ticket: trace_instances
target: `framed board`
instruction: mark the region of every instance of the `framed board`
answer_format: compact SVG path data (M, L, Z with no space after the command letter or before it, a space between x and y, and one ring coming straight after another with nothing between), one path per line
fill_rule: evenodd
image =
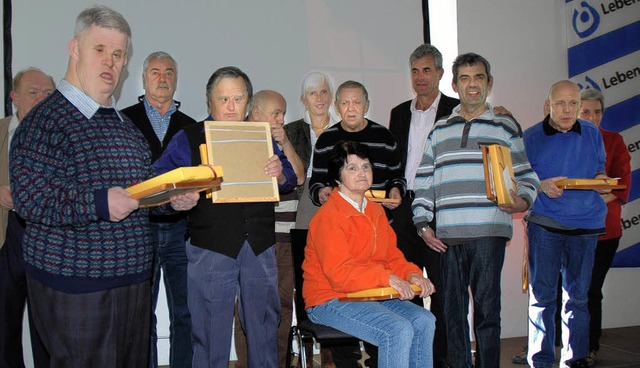
M263 202L278 202L279 198L277 179L264 174L264 168L268 160L273 154L273 146L270 127L267 122L241 122L205 121L204 125L206 144L206 164L224 167L224 177L219 191L212 192L211 197L214 203Z
M510 151L509 147L495 144L487 146L482 146L483 161L484 169L487 198L501 205L506 204L513 204L513 200L511 197L510 190L517 191L517 185L515 181Z

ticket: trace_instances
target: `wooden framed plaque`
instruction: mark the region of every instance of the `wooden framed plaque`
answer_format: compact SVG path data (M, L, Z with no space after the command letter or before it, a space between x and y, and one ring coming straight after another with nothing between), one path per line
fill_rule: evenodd
M495 202L500 205L505 204L514 204L510 194L510 190L517 191L517 186L514 175L510 151L509 147L493 144L494 145L482 146L482 150L487 198Z
M618 185L618 179L565 179L555 182L556 186L563 189L579 189L583 190L600 189L608 189L615 190L620 189L624 189L627 187L624 185Z
M273 154L273 146L270 125L265 122L244 122L204 121L206 144L206 162L211 165L224 167L225 174L219 191L211 193L213 203L264 202L279 202L278 182L276 178L266 175L264 171L267 161Z
M141 208L157 206L169 202L171 196L191 192L199 192L205 190L214 190L221 184L223 171L220 166L215 167L204 165L193 167L184 167L178 168L152 178L140 183L127 187L126 190L131 193L131 197L140 201L139 206Z
M387 300L396 298L400 297L398 291L392 287L382 287L378 288L374 288L361 291L357 292L347 293L347 297L339 298L339 301L364 301ZM421 292L421 288L417 286L412 284L411 287L415 294L416 295L420 295Z
M386 191L384 190L374 190L370 189L365 192L365 197L369 200L373 202L384 203L400 203L401 199L386 198Z

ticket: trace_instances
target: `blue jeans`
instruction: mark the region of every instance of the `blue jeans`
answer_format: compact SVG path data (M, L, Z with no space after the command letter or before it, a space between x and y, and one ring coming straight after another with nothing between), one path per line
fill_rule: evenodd
M473 367L471 357L471 348L469 326L467 317L469 304L469 287L473 296L473 306L474 310L473 319L476 347L475 367L500 367L501 303L501 273L504 261L506 243L507 239L500 237L486 237L473 240L462 244L450 245L444 255L444 312L447 335L447 362L449 367L457 368L462 367Z
M562 300L561 321L563 346L561 352L561 363L568 363L588 356L589 332L589 316L587 299L598 235L567 235L551 232L536 224L528 222L529 255L529 309L528 358L529 364L538 367L553 367L555 359L555 329L554 316L556 312L556 305L558 274L562 274Z
M175 222L152 223L158 237L157 242L157 251L155 255L152 291L152 313L151 336L150 367L154 368L158 367L157 356L157 319L155 313L158 298L160 282L160 269L163 273L170 321L170 367L185 368L191 367L193 353L191 339L191 319L187 303L187 260L185 248L186 219L182 219Z
M396 299L378 302L342 302L335 299L307 309L307 313L311 321L329 326L349 334L374 345L378 346L378 368L411 368L433 367L433 339L435 328L435 318L431 312L408 301L403 301Z
M237 295L240 319L246 334L249 367L276 368L278 360L278 326L280 319L280 305L278 289L275 245L256 256L246 240L236 259L208 250L194 246L187 242L189 303L192 321L192 332L194 348L193 368L228 368L234 316L234 305Z

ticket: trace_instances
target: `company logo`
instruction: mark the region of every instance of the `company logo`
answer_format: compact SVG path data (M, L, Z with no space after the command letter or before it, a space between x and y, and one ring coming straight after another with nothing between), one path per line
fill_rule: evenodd
M589 76L585 76L585 81L582 83L578 82L577 84L581 90L590 89L594 89L601 92L602 90L600 86L592 79Z
M572 20L573 28L575 32L580 38L584 38L589 36L593 34L597 29L600 23L600 17L597 11L589 4L585 0L580 3L582 9L579 11L578 9L574 9Z

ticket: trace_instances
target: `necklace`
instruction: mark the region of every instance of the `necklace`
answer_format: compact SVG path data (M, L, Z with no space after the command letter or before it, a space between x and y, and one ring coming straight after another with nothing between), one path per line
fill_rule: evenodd
M324 126L320 127L314 127L312 124L312 129L317 132L319 131L321 132L325 130L328 127L330 120L329 118L328 120Z

